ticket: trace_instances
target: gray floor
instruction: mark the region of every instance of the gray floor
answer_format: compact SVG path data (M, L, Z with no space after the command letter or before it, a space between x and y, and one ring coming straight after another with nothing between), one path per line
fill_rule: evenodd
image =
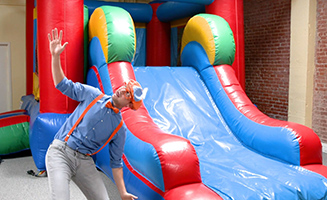
M37 177L26 174L28 170L32 170L37 171L32 156L21 156L23 157L11 158L3 158L2 162L0 165L0 200L44 200L49 199L49 189L48 185L47 178L43 177ZM118 191L113 183L107 176L100 172L107 188L109 194L110 200L120 200L120 197ZM71 200L85 200L86 198L76 185L72 181L70 185Z
M31 170L37 171L32 157L28 155L14 158L4 158L2 163L0 165L0 200L14 200L18 199L31 200L42 200L49 199L49 190L47 180L47 178L37 177L32 176L27 174L27 171L33 169ZM120 200L119 194L116 187L110 179L101 172L100 172L107 188L109 195L111 200ZM82 200L86 199L82 193L76 185L72 181L71 184L70 189L71 193L71 200ZM324 153L323 156L324 165L327 165L327 154Z

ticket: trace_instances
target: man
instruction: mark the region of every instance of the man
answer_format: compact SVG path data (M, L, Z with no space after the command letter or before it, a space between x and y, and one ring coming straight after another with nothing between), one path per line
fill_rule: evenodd
M107 142L109 142L110 156L110 164L116 185L123 200L130 200L137 199L137 197L127 192L125 186L123 178L123 167L122 157L126 135L126 129L123 125L120 109L124 107L129 107L135 110L140 107L142 100L142 89L139 83L132 80L122 86L111 96L104 95L96 88L79 83L74 83L66 78L61 66L60 59L60 55L64 50L68 43L61 44L62 36L62 30L58 36L58 29L52 29L52 36L48 33L49 43L49 47L52 58L52 74L55 87L69 97L80 102L80 103L55 136L53 141L48 150L46 157L46 164L51 195L52 199L68 200L70 195L69 186L70 180L74 181L88 199L109 199L105 186L91 156L98 151Z

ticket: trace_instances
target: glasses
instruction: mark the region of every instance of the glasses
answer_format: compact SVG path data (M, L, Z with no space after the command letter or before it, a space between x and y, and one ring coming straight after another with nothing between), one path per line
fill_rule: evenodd
M129 100L131 99L131 92L129 88L128 89L127 84L125 84L125 92L126 90L125 97L128 101Z

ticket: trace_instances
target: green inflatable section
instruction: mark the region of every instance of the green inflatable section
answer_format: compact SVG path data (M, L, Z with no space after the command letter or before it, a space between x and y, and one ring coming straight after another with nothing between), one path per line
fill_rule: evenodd
M86 78L88 67L88 58L87 60L88 56L88 24L89 16L88 7L84 5L84 80L86 83Z
M214 65L219 65L226 64L230 65L234 62L235 54L235 46L233 33L227 21L226 22L223 18L216 15L206 14L198 14L197 16L203 17L208 23L211 28L212 33L213 35L215 46L215 58Z
M191 42L196 42L200 44L205 50L209 60L210 64L215 65L219 65L226 64L230 65L234 62L235 54L235 45L233 33L229 25L223 18L216 15L208 14L197 14L190 19L187 23L185 27L182 39L182 51L187 44Z
M24 123L20 123L0 128L0 155L5 155L18 152L30 148L29 141L29 122L22 122Z
M131 62L134 56L135 49L130 49L135 47L135 35L134 24L131 17L129 13L123 9L118 7L109 7L107 6L103 8L107 22L108 38L108 63L114 62L119 60Z
M98 37L102 47L105 57L107 63L113 63L111 62L121 61L132 62L134 56L136 45L136 40L134 24L132 18L128 12L122 8L118 7L110 6L102 6L96 9L95 9L90 18L89 23L89 34L90 40L94 37Z

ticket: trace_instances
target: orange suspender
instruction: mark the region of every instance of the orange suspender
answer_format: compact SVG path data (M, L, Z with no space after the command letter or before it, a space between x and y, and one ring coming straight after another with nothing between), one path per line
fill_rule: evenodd
M96 102L101 99L104 95L103 93L101 94L91 102L83 112L76 122L75 123L69 132L66 136L65 138L65 142L67 142L69 138L73 131L83 118L85 115Z
M83 112L76 122L75 123L69 132L66 136L65 138L65 142L67 142L74 129L75 129L80 122L93 105L105 95L103 93L101 94L91 102ZM123 125L123 121L122 119L119 125L118 125L106 142L102 147L95 152L91 154L85 154L88 155L93 155L99 152L103 147L109 143L109 142L113 137L119 130L122 126Z
M120 123L113 132L104 145L102 145L102 147L95 152L91 154L85 154L89 156L92 155L96 154L104 148L114 136L119 130L122 126L123 124L123 119L121 119Z

